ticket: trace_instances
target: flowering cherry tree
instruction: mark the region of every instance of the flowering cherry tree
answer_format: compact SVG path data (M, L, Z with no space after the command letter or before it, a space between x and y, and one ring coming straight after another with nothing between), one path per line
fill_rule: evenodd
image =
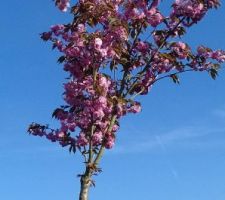
M199 46L195 51L186 43L182 41L182 36L186 34L188 28L198 23L207 13L211 9L219 7L219 0L174 0L169 13L163 13L159 8L161 0L80 0L73 5L69 0L55 0L55 4L61 11L65 12L70 9L72 20L67 24L60 24L52 26L50 31L41 34L42 40L52 42L54 48L61 52L61 57L57 60L63 64L63 69L68 73L69 77L64 85L64 95L65 105L59 107L53 113L53 117L59 120L61 126L57 129L53 129L48 126L35 123L31 124L28 131L32 135L44 137L53 142L57 142L63 147L68 147L70 152L78 152L84 157L85 169L80 176L81 187L79 200L87 200L90 186L94 184L92 177L100 172L99 163L105 149L113 148L119 127L120 119L129 113L137 113L141 111L141 103L134 99L139 95L145 95L149 93L156 82L165 78L171 78L175 83L179 83L178 75L185 72L207 72L215 79L220 66L225 60L225 52L221 50L213 50L204 46Z

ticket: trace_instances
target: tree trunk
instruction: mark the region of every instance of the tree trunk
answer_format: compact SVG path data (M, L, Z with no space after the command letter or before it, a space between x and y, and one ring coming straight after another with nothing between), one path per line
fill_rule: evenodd
M86 174L82 175L80 180L81 186L79 200L88 200L88 196L90 185L91 185L90 174L88 174L84 173Z

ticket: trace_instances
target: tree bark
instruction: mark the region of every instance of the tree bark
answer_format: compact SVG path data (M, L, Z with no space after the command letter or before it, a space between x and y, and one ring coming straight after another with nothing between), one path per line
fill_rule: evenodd
M91 183L91 179L90 181L91 175L88 173L86 173L82 175L80 180L81 186L79 200L88 200L88 196L89 190Z
M93 183L91 179L93 174L93 172L99 172L97 167L104 152L105 146L102 144L94 160L93 159L93 154L92 143L90 140L89 147L89 156L88 161L86 167L85 173L82 176L81 174L80 182L81 186L80 191L79 200L88 200L88 196L90 187ZM113 115L108 130L110 133L112 130L112 128L115 122L117 115ZM92 126L91 135L93 134L94 130L94 126ZM93 169L94 166L94 171Z

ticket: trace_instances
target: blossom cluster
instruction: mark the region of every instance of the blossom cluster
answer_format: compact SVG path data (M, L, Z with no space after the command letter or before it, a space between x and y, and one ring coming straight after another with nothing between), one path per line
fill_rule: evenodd
M164 14L159 10L160 0L149 1L143 0L81 0L70 9L74 17L72 23L53 25L49 32L44 32L40 37L45 41L51 41L54 48L58 49L62 55L58 61L63 64L65 70L69 75L69 79L64 85L64 98L66 105L62 106L54 111L53 116L60 121L60 128L56 130L49 129L45 126L34 124L30 125L29 132L34 135L44 136L53 142L57 141L63 146L70 145L71 148L84 148L88 147L97 149L101 146L109 149L113 147L118 129L120 118L129 113L139 113L141 109L141 103L135 100L135 96L147 94L155 82L164 77L171 77L176 81L175 74L185 72L186 70L215 72L220 64L225 61L225 52L221 50L214 51L206 47L200 46L195 53L181 38L188 27L200 21L210 9L219 6L219 0L183 0L175 0L169 14ZM70 0L56 0L57 7L62 11L66 11L70 6Z
M201 20L209 9L215 7L215 8L219 6L219 0L176 0L174 4L173 5L174 10L171 16L175 16L174 15L178 16L182 16L187 17L187 20L192 20L192 23L195 23ZM191 23L186 23L189 24Z
M59 9L64 12L66 12L70 6L70 0L56 0L56 4Z

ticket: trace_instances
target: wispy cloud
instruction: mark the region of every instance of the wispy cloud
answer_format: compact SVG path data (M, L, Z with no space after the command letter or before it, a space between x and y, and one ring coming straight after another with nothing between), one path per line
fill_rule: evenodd
M217 128L204 127L192 126L188 126L190 127L185 127L175 128L174 130L166 131L159 133L156 132L144 138L138 140L131 140L121 145L118 145L113 152L116 153L142 153L146 152L153 151L160 148L162 152L166 152L171 146L174 147L174 146L181 147L184 143L183 147L196 147L200 145L200 143L195 141L199 141L199 139L203 139L213 134L225 133L225 127ZM204 146L204 142L201 142L201 145ZM224 142L225 145L225 141L221 141ZM195 144L192 146L190 145Z
M214 127L210 124L203 125L195 124L196 125L185 126L172 129L173 130L156 131L149 133L143 131L145 130L140 130L139 134L137 129L134 134L129 136L134 138L129 140L122 142L115 147L112 152L116 155L125 154L140 154L151 153L155 154L156 152L161 154L161 157L164 161L165 167L171 175L175 181L179 183L181 181L179 171L176 166L171 156L170 152L175 150L178 151L187 150L189 151L193 149L196 153L196 149L209 149L217 147L221 149L222 146L225 146L225 136L222 141L220 136L225 135L225 126L221 127ZM136 135L140 135L144 135L144 137L137 138Z

